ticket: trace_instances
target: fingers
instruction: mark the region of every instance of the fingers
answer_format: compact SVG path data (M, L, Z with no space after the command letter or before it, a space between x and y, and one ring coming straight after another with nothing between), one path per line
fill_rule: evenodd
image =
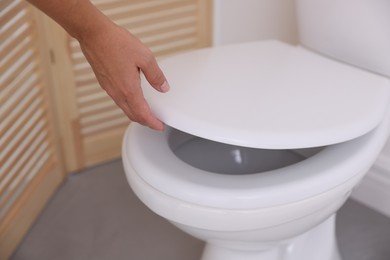
M152 129L159 131L164 131L164 124L152 114L151 110L143 95L142 91L139 85L139 80L134 80L135 83L137 83L130 93L128 91L122 98L124 97L121 102L120 106L125 113L129 118L131 120L139 123Z
M140 87L140 82L136 82L138 87L136 93L133 93L130 101L129 99L127 103L129 107L130 111L137 112L133 115L138 123L159 131L163 131L165 125L153 115L148 104L145 99L143 95L142 91ZM145 48L144 51L141 62L138 62L138 67L143 73L146 79L154 89L163 93L169 91L170 87L166 78L162 71L158 65L155 57L149 49Z
M146 50L144 55L143 60L139 65L140 69L144 73L146 80L150 83L152 87L159 91L164 93L168 91L169 91L170 87L162 71L158 65L156 59L150 50Z
M159 131L163 131L164 129L164 124L152 114L152 113L149 106L146 101L143 97L139 97L141 98L136 99L136 102L132 101L127 101L126 104L128 109L129 109L128 113L132 115L130 119L150 128Z
M120 103L116 102L117 104L123 111L128 117L131 121L136 122L140 124L148 127L155 130L159 131L163 131L164 129L164 124L152 114L150 109L148 105L145 100L142 104L135 105L132 101L127 101L125 100Z

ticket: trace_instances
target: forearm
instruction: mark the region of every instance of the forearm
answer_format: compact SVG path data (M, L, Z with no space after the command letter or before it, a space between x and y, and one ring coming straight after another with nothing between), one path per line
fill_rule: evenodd
M112 26L112 22L104 15L88 0L27 0L54 20L60 25L72 36L80 40L83 37L87 37L88 35L97 33L106 26Z

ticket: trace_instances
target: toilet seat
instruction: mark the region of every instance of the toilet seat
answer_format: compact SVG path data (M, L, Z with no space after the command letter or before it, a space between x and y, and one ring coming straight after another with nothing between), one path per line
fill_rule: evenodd
M387 135L389 120L385 120L380 126L368 134L357 139L327 147L315 155L301 162L287 167L266 172L237 176L217 174L201 170L191 166L176 157L168 145L167 138L169 130L164 133L159 133L135 124L131 124L123 143L124 164L132 167L137 175L149 185L160 192L184 202L213 208L236 209L254 209L272 207L296 202L325 193L342 185L366 172L378 154L371 151L380 150L383 145L383 136Z
M168 125L193 135L224 143L256 148L277 149L303 148L329 145L350 140L369 132L381 122L390 100L390 79L329 59L300 47L296 47L276 41L261 41L199 50L177 55L161 61L160 65L171 85L170 91L164 94L158 93L143 80L143 91L154 113L161 120Z

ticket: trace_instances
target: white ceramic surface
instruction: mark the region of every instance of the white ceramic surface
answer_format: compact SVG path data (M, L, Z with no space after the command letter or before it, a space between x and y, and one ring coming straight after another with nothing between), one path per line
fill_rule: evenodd
M200 50L174 56L161 62L161 66L171 85L171 89L168 93L160 94L143 81L144 93L155 114L167 124L190 134L225 143L257 148L278 149L312 147L334 144L353 139L370 131L381 122L389 102L390 92L390 80L386 78L326 58L299 47L292 46L275 41L262 41Z
M312 50L359 67L390 77L390 0L341 0L295 0L296 4L300 43L304 46Z

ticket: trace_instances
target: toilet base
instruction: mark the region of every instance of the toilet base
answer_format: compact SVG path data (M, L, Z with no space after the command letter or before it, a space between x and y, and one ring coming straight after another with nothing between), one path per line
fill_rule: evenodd
M280 243L275 242L271 244L258 244L259 250L248 249L248 248L241 250L223 247L211 242L207 243L204 250L203 255L201 260L307 260L341 260L338 249L335 237L335 214L321 224L313 229L299 236L284 242Z

